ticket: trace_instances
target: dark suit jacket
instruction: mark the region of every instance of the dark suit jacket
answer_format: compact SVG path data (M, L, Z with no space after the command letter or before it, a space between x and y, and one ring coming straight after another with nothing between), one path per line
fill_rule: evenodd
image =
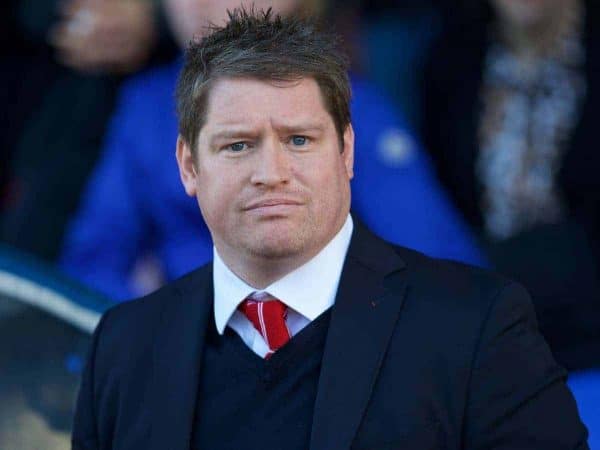
M557 365L536 326L536 320L527 294L521 287L496 275L458 264L434 260L407 249L391 247L361 228L356 227L344 266L326 342L312 425L311 450L373 449L467 449L546 450L587 449L585 428L579 418L574 399L565 385L565 371ZM189 450L205 331L212 316L212 265L208 265L143 299L118 306L106 313L96 330L79 397L73 436L74 449Z

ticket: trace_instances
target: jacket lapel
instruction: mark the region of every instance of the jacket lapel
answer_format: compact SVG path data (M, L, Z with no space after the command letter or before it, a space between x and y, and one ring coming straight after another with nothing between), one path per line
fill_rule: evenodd
M355 229L344 267L332 315L324 353L313 419L310 450L346 450L350 447L367 405L390 338L399 315L403 301L405 288L403 280L392 285L384 285L385 277L402 269L404 264L392 247L380 240L358 225Z
M213 296L212 263L180 281L175 287L177 292L165 299L160 324L157 331L153 357L154 365L151 406L152 410L151 450L189 450L191 437L205 334L210 315Z

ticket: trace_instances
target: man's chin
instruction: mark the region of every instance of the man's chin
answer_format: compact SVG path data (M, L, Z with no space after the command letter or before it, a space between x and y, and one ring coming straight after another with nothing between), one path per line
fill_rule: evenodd
M250 252L256 257L267 260L274 259L284 259L293 258L302 254L302 246L297 243L289 240L268 239L261 242L255 243L249 247Z
M266 232L260 233L256 233L247 244L247 249L256 257L267 259L280 259L291 258L302 255L305 246L302 238L302 234L295 230L263 230Z

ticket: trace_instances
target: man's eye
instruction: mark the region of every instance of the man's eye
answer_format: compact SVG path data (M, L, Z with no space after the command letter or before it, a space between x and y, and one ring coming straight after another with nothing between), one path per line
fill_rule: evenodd
M307 144L308 142L308 138L304 136L293 136L291 139L292 144L296 146L303 146Z
M228 149L234 152L239 152L244 150L247 148L247 144L244 142L237 142L227 146L227 150Z

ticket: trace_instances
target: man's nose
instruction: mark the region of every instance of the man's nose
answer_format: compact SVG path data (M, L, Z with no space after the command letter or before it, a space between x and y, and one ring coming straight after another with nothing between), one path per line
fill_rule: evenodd
M285 146L277 139L268 139L263 142L260 149L257 153L256 163L251 180L253 184L260 185L271 186L288 182L291 176L291 163L290 156Z

